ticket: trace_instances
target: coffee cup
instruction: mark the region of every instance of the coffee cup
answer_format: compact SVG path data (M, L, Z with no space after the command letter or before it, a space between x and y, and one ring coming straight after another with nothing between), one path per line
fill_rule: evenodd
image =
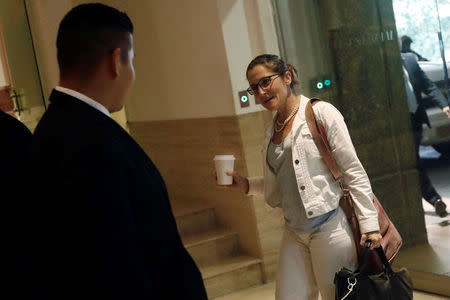
M217 184L220 185L231 185L233 182L233 177L226 174L226 172L233 171L234 169L234 165L235 159L234 155L216 155L214 158L215 165L217 177Z

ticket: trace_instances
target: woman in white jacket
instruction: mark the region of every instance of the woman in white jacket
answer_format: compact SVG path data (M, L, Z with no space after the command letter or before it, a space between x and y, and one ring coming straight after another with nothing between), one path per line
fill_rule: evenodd
M334 289L333 280L335 272L343 266L354 270L357 266L357 255L352 235L343 211L339 207L339 200L342 194L339 184L335 182L328 168L315 145L305 119L305 107L309 99L302 95L296 95L294 85L298 84L297 71L292 65L287 64L276 55L263 54L257 57L249 64L246 74L250 85L248 90L268 111L276 111L272 126L268 128L263 146L264 176L251 178L246 178L235 172L229 172L233 177L233 188L237 188L249 195L263 194L269 206L282 208L286 224L281 247L276 287L276 300L317 299L319 291L323 300L334 299ZM344 184L349 188L353 198L362 235L361 244L367 239L372 239L372 248L379 246L381 238L376 210L373 204L371 186L366 173L357 156L343 118L337 109L329 103L320 101L313 107L316 119L324 125L333 154L338 166L343 174Z

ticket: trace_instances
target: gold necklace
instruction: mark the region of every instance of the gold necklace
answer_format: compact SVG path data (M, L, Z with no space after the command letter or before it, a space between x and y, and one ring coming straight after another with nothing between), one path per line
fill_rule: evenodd
M278 117L279 115L277 113L276 123L274 129L276 133L281 132L289 121L295 114L298 111L299 107L299 103L296 107L284 121L283 123L278 122ZM281 126L281 128L279 129L276 128L279 126Z

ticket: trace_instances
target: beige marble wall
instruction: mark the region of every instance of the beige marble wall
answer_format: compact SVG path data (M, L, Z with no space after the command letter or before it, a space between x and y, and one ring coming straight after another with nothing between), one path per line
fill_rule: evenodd
M281 214L276 210L270 210L265 203L263 197L247 197L238 192L217 189L213 179L214 165L212 159L216 154L234 154L236 158L236 170L245 176L255 176L262 175L262 156L261 151L264 129L272 118L271 113L265 111L235 117L231 117L151 122L130 122L130 132L141 145L159 168L166 182L171 200L175 204L179 201L190 203L205 202L214 204L219 222L236 230L239 234L240 245L245 252L263 259L266 280L271 281L275 279L283 223Z
M213 157L217 154L232 154L236 156L235 169L244 176L255 176L262 175L262 158L261 149L265 128L272 118L272 114L266 111L237 116L201 119L143 122L133 122L129 124L131 134L149 155L162 174L166 182L171 202L175 205L181 202L190 203L195 207L199 202L211 204L216 208L216 216L219 224L237 231L239 235L239 244L243 252L256 257L262 258L266 280L271 281L275 279L283 223L281 214L275 210L270 210L264 201L263 197L248 197L237 191L217 189L213 176L214 170Z
M235 230L239 235L239 244L244 253L261 258L253 203L250 198L237 191L217 189L214 177L214 156L218 154L233 154L236 158L235 169L242 174L247 174L247 170L237 116L228 117L165 121L141 122L133 122L129 124L131 134L149 155L162 174L166 183L171 201L175 205L180 202L196 206L200 203L212 204L216 209L216 219L219 225Z
M25 0L31 31L37 60L45 99L48 103L48 98L52 90L59 82L59 71L56 56L56 39L59 24L63 17L72 7L71 0Z

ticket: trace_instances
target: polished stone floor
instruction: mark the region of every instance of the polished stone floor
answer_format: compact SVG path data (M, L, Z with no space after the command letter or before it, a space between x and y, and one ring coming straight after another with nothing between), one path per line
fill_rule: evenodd
M434 207L425 201L422 201L429 244L419 245L402 250L394 264L399 267L405 266L412 272L415 277L414 283L417 288L426 291L450 296L450 215L441 218L435 214ZM433 184L447 206L447 211L450 211L450 159L444 159L430 147L422 147L421 155L424 165Z

